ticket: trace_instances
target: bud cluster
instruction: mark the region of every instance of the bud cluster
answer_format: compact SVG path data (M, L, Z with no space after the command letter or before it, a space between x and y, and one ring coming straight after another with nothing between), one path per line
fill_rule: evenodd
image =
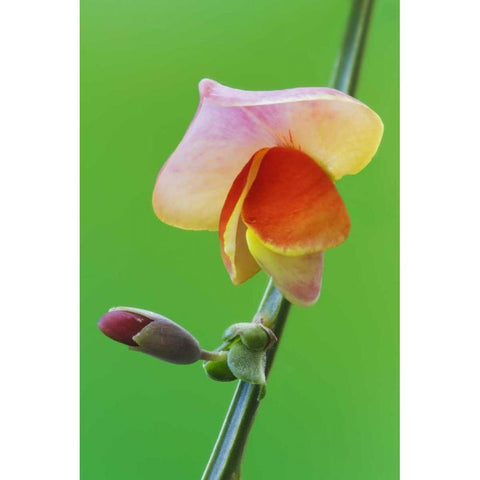
M204 363L204 368L208 376L217 381L228 381L236 379L240 379L247 382L264 386L266 382L265 370L266 364L266 352L277 340L273 332L260 323L238 323L229 327L225 332L223 338L224 342L217 350L227 352L225 356L218 360L208 361Z
M142 352L165 361L176 364L190 364L202 359L204 363L204 370L210 378L219 381L230 381L238 379L254 384L261 385L263 393L266 380L265 372L266 360L266 352L277 340L273 332L260 322L232 324L225 332L222 339L223 343L213 353L202 349L198 341L192 334L182 327L164 316L146 310L129 307L115 307L101 317L98 323L98 327L105 335L118 342L128 345L131 350Z

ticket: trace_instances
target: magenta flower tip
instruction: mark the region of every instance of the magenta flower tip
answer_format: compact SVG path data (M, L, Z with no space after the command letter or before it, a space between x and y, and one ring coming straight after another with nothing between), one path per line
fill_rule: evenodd
M130 346L139 346L132 338L137 334L147 325L154 320L132 312L119 310L115 310L107 313L101 317L98 323L98 327L105 335L114 340Z

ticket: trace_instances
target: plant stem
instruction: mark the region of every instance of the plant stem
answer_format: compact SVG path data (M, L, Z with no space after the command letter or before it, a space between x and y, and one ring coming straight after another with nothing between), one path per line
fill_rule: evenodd
M208 463L201 480L239 480L244 452L250 431L253 425L259 403L260 386L240 381L235 392L225 419ZM352 6L341 49L337 58L331 83L332 87L353 95L356 88L365 41L374 0L353 0ZM289 310L290 304L275 287L270 280L254 320L260 316L266 326L273 330L278 339L277 343L268 351L266 371L267 376L272 366Z
M240 381L236 389L235 393L203 476L201 480L232 480L240 478L240 470L244 451L250 430L253 424L256 412L260 402L259 398L260 386ZM275 287L270 280L255 318L261 317L265 325L272 329L279 341L288 315L290 304ZM266 375L269 373L279 342L277 341L268 352L267 358Z
M345 31L342 46L337 57L333 71L332 78L330 83L332 87L354 96L356 90L369 24L373 8L374 0L353 0L347 25Z

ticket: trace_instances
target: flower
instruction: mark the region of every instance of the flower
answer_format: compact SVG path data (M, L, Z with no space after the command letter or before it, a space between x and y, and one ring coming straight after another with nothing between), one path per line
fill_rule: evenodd
M199 83L200 103L192 122L180 144L159 172L153 194L153 205L156 215L167 224L191 230L218 230L223 261L233 283L240 284L262 269L270 275L278 289L294 304L311 305L318 299L321 286L324 250L337 246L347 238L350 227L349 216L334 183L344 175L357 173L366 166L377 151L383 132L383 124L378 115L361 102L341 92L328 88L300 88L275 91L244 91L227 87L206 78Z

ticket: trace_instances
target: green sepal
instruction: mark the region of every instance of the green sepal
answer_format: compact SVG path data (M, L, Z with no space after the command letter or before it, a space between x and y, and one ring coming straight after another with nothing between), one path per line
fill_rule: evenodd
M228 365L231 371L238 379L254 384L265 385L266 381L265 373L266 359L266 355L265 351L252 351L245 346L242 342L237 342L231 346L227 356Z

